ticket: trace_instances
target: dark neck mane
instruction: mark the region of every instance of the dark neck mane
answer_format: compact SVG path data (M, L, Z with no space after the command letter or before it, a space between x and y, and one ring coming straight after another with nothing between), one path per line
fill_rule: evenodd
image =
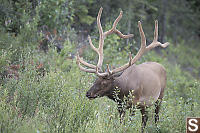
M106 96L110 99L116 102L121 102L122 98L121 100L122 91L118 84L119 83L115 80L114 79L114 83L113 87L110 91Z

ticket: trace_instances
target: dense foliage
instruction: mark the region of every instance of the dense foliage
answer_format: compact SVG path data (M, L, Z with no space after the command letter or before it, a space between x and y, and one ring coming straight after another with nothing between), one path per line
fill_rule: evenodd
M76 64L75 54L78 50L86 60L95 64L97 60L97 56L89 47L86 38L89 32L95 45L98 45L98 33L95 20L100 4L104 8L102 16L102 21L103 29L109 29L121 9L124 11L124 15L117 27L124 33L134 33L134 38L129 40L123 40L114 34L105 40L104 55L104 64L112 64L112 66L118 66L127 62L128 58L128 52L135 54L139 50L140 39L136 21L141 20L145 31L148 43L152 40L154 19L159 19L160 41L168 41L172 44L166 49L155 49L143 56L137 63L138 64L147 61L155 61L161 63L167 69L167 86L160 114L160 120L157 127L154 123L154 107L149 108L149 119L145 131L150 133L155 132L168 133L181 132L185 132L185 120L188 116L192 117L199 116L200 112L200 83L199 79L200 75L199 31L200 27L199 22L199 10L198 1L194 0L191 1L183 0L180 5L180 0L168 0L166 5L166 0L149 0L145 1L135 0L127 0L127 2L106 0L97 1L93 0L83 0L79 1L73 0L29 0L3 0L0 4L0 112L0 133L23 133L75 132L105 132L109 133L122 132L140 132L141 128L141 115L139 109L134 116L129 116L129 111L126 112L125 124L120 124L116 103L106 98L101 98L93 100L87 100L85 94L95 79L95 75L86 73L80 71Z

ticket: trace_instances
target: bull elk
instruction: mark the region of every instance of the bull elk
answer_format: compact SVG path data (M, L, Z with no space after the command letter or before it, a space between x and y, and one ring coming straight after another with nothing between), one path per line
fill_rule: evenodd
M140 109L142 116L142 133L148 119L146 108L154 104L155 104L155 124L159 118L159 110L164 93L164 89L166 85L166 73L165 69L161 64L154 62L147 62L137 65L135 63L144 53L158 46L165 48L170 44L168 42L163 44L157 41L158 39L158 21L155 21L154 41L150 45L146 46L146 40L140 20L138 23L139 30L141 38L141 46L138 52L133 59L131 53L129 55L129 61L124 65L114 69L112 71L107 63L107 71L102 71L103 57L103 51L104 39L109 35L113 34L113 33L117 34L121 38L128 38L133 37L133 34L123 35L120 31L115 28L122 17L122 10L120 13L116 20L115 20L111 29L105 32L103 32L100 20L103 8L100 8L97 18L97 24L100 36L99 39L99 46L97 49L93 44L91 39L89 35L88 37L89 43L91 47L98 55L98 61L97 66L86 62L80 57L77 52L77 64L81 70L90 73L95 73L98 77L91 88L85 95L90 99L94 99L100 97L106 96L111 99L118 103L118 110L120 114L120 121L122 121L125 114L125 110L122 106L122 104L126 103L126 109L136 107ZM117 91L117 97L115 96ZM83 65L87 67L83 67Z

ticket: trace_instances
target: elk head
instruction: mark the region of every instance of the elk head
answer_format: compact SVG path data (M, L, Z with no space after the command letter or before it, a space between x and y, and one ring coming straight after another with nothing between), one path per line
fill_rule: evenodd
M103 50L104 40L107 36L115 33L116 34L121 38L128 38L133 37L133 34L125 35L123 35L120 31L115 28L122 17L122 10L120 13L116 20L115 20L111 29L105 32L103 32L103 31L100 20L103 8L100 8L97 18L97 24L99 32L99 46L97 49L93 44L91 39L89 35L88 37L89 43L91 47L98 55L98 61L97 65L94 65L86 62L82 59L79 57L79 53L77 53L77 63L80 69L81 70L90 73L95 73L98 77L91 88L90 89L86 94L86 95L89 99L93 99L98 97L107 96L110 94L115 87L114 81L116 77L117 77L122 74L121 73L132 65L147 51L155 47L159 46L164 47L168 46L169 43L167 43L161 44L161 43L157 41L158 37L158 21L155 21L155 25L154 38L153 42L150 45L146 46L146 40L145 35L143 31L142 26L140 20L138 23L139 30L141 38L141 45L140 49L134 58L133 59L131 53L129 53L129 62L120 67L110 70L108 63L107 66L107 71L103 72L102 70L103 58ZM81 64L87 67L88 68L81 66Z
M94 84L86 94L86 95L89 99L93 99L98 97L107 96L105 95L110 94L111 89L115 86L113 86L114 80L111 76L111 78L105 77L99 77L95 80Z

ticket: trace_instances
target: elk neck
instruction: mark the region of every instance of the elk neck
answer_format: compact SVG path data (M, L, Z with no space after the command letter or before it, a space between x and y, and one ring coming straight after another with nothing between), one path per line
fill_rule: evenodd
M128 92L122 88L124 88L124 87L122 83L123 81L123 77L119 76L120 77L115 77L114 81L113 82L113 86L111 90L110 90L106 96L110 99L114 100L116 102L122 102L125 95L126 96L127 96L129 92Z

